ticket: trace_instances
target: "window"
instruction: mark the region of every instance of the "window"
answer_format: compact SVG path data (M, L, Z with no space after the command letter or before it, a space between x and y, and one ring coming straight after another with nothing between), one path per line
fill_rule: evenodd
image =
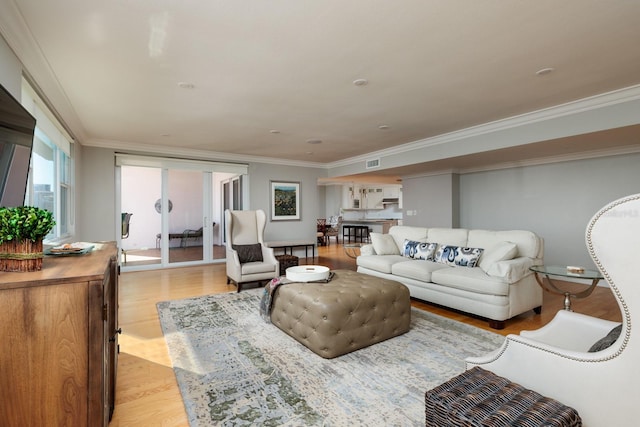
M54 229L46 236L45 241L57 241L62 240L73 235L74 231L73 178L73 167L71 139L31 87L27 82L23 79L22 98L22 104L36 119L36 127L33 144L25 205L31 205L51 211L56 222Z

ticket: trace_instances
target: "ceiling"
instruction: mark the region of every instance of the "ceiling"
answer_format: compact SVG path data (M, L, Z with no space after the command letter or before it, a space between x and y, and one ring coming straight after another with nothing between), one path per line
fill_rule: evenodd
M217 0L3 0L0 31L76 138L82 144L99 146L173 148L185 150L328 164L619 89L640 84L640 1L562 0L511 1L497 0L322 0L223 1ZM589 146L596 150L616 139L596 138L581 143L568 139L439 160L437 167L478 167L491 163L522 161L534 155L562 155ZM638 144L638 127L624 128L622 142ZM412 168L387 170L387 175L412 172ZM7 23L6 11L19 18Z

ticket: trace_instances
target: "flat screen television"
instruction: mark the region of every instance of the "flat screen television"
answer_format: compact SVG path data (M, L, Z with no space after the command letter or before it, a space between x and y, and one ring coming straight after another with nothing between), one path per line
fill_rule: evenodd
M23 205L25 197L36 120L5 88L0 85L0 207L14 207Z

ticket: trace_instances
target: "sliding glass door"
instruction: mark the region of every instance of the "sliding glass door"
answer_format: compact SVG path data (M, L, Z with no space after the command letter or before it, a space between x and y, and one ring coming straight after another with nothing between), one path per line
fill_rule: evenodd
M168 263L177 263L199 261L204 260L203 249L205 245L205 238L210 235L204 232L205 226L210 232L210 224L204 224L205 213L203 209L204 203L208 200L207 195L203 190L203 176L206 172L186 170L171 169L167 170L168 178L168 198L171 202L172 209L168 216Z
M202 263L223 261L225 257L223 227L224 198L221 182L238 180L239 172L246 171L246 166L205 162L183 161L122 155L117 157L118 203L122 218L131 213L127 236L123 232L120 246L123 251L121 258L122 267L125 271L173 266L183 266Z
M162 261L160 249L160 235L162 227L161 216L162 170L158 168L133 166L122 166L120 176L121 184L120 189L121 221L129 221L123 223L121 227L121 238L120 247L122 251L121 261L123 266L159 266Z

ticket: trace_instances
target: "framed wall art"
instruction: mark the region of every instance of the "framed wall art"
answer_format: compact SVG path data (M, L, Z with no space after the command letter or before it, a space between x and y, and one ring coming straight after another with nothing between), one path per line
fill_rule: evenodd
M272 181L270 182L271 188L271 221L290 220L300 220L300 200L301 196L300 191L300 182Z

